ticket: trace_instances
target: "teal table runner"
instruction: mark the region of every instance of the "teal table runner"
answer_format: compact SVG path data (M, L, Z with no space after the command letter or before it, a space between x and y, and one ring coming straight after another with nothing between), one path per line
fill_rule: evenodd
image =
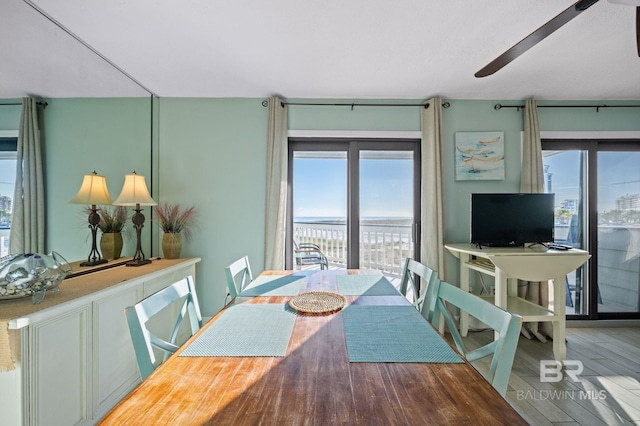
M289 275L284 276L259 276L246 287L238 296L249 296L253 297L258 296L295 296L299 294L304 277L303 276Z
M287 347L291 336L297 313L284 304L239 304L230 307L208 328L182 352L179 356L190 357L219 357L252 356L269 356L280 357L285 356Z
M346 343L350 362L413 362L436 363L463 363L462 359L443 339L419 313L413 306L366 306L350 305L342 311Z
M382 275L365 275L355 274L353 275L337 275L337 282L338 292L343 295L372 296L396 295L400 294L395 287Z

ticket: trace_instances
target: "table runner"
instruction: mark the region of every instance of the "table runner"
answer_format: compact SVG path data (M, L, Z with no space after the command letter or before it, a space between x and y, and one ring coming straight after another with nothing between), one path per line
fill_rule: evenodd
M240 304L231 306L195 340L186 347L180 356L209 357L265 356L281 357L285 355L297 314L284 304Z
M289 275L284 276L259 276L246 287L238 296L294 296L299 294L304 278L303 276Z
M419 313L413 306L365 306L350 305L342 311L349 362L412 362L435 363L463 363L460 357Z
M382 275L372 275L355 274L351 275L337 275L336 280L337 280L338 292L343 295L372 296L395 295L399 294L396 288Z

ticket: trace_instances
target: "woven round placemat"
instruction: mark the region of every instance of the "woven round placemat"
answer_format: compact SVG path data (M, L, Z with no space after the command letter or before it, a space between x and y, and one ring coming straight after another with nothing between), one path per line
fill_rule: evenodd
M345 297L339 294L330 292L307 292L296 296L289 301L290 307L303 314L314 315L319 315L328 314L340 311L345 306L346 302Z

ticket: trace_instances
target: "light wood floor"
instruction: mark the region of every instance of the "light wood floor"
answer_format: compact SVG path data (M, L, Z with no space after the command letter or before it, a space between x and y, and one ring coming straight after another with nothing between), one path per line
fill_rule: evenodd
M582 361L585 370L578 376L579 382L575 382L565 374L563 380L557 383L541 382L539 360L552 360L552 342L542 343L536 340L528 340L521 335L506 397L510 404L532 425L583 425L587 426L606 425L640 425L640 327L605 327L599 328L567 328L567 360ZM494 332L471 332L465 339L469 349L491 341ZM489 361L483 360L473 364L484 375L488 371ZM547 375L547 379L552 379L552 375ZM572 371L578 367L569 367Z

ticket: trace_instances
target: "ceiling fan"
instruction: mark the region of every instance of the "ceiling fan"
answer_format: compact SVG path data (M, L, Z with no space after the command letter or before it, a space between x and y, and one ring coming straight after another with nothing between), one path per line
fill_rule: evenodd
M580 0L575 3L563 11L555 17L543 25L477 72L474 75L479 78L488 76L493 74L514 60L519 56L590 7L600 0ZM640 57L640 0L608 0L612 3L623 4L636 7L636 42L638 53Z

